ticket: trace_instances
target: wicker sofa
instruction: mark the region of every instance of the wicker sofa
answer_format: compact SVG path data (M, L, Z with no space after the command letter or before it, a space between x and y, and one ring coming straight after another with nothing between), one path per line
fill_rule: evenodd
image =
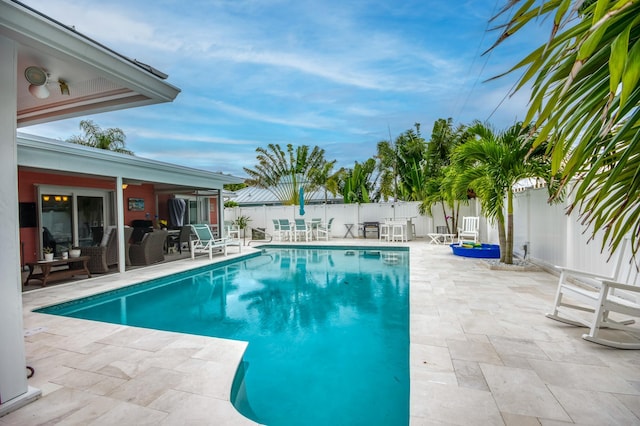
M164 259L164 247L168 233L166 230L154 230L156 231L145 233L141 242L130 244L129 251L130 260L132 265L147 265L163 261Z

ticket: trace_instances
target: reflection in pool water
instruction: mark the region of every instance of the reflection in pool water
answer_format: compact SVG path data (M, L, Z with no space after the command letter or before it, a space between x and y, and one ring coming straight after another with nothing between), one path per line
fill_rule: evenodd
M408 331L409 275L407 250L304 248L297 247L267 248L260 255L199 270L190 274L183 273L91 298L83 303L74 302L47 309L50 313L150 328L249 341L242 368L234 386L233 399L238 410L255 421L271 425L323 425L327 424L362 425L409 424L409 335Z

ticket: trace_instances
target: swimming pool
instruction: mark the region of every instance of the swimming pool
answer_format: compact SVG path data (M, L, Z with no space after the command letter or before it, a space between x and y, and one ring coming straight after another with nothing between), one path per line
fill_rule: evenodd
M239 412L258 422L271 425L378 424L408 424L409 414L409 286L408 249L309 247L267 247L257 255L214 265L39 310L41 312L164 330L249 341L231 398Z

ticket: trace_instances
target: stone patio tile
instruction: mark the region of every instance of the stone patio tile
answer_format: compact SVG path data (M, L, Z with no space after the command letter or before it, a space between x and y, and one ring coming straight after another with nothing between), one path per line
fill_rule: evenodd
M213 424L223 426L231 426L254 425L255 423L247 419L237 412L229 402L205 396L192 394L187 392L173 391L169 391L151 404L150 407L156 407L159 409L167 408L170 413L160 424L164 426L201 425Z
M104 414L94 420L91 424L97 426L130 425L158 425L168 416L167 413L140 406L135 404L120 402Z
M534 417L539 417L570 422L570 418L543 382L533 371L489 364L480 364L482 371L493 396L501 412Z
M503 420L506 426L539 426L540 422L537 418L528 416L524 416L510 413L502 413Z
M153 368L146 371L135 378L127 381L107 395L108 396L120 400L136 404L141 406L145 406L155 400L169 388L174 388L183 380L183 376L177 372L170 370Z
M619 400L639 419L637 421L640 425L640 396L634 395L613 394Z
M578 390L557 386L549 386L551 391L562 405L575 423L583 425L627 425L640 424L640 419L633 413L618 399L614 395L607 393ZM588 399L589 403L585 404Z
M149 352L135 349L109 345L104 345L101 349L77 359L72 367L88 371L99 372L102 374L110 374L115 377L128 378L132 376L105 367L115 363L125 360L132 361L136 360L139 361L145 359L149 354Z
M502 419L491 393L452 385L446 385L424 382L412 383L411 401L412 415L415 420L421 418L431 422L440 422L451 425L503 425Z
M490 336L489 339L499 356L528 358L539 359L548 359L548 357L544 351L537 345L537 341L530 339L522 339L500 336Z
M235 369L229 366L224 364L206 361L200 368L192 373L183 374L179 383L173 389L228 401L230 397L229 390L235 374Z
M458 360L453 360L453 364L458 385L462 387L485 391L490 391L478 362Z
M569 362L580 364L605 366L605 364L597 351L590 350L600 345L593 345L581 339L577 340L573 340L546 342L540 341L536 342L537 346L541 348L547 356L550 361Z
M238 341L234 340L230 340L211 338L204 347L193 355L193 358L222 363L226 363L235 364L238 359L242 357L247 346L247 342Z
M122 402L109 398L95 398L75 411L71 414L55 424L58 426L78 426L92 424L96 424L96 420L103 415L116 408L116 406Z
M73 369L65 374L51 380L54 383L74 389L87 391L94 387L100 388L99 384L106 381L111 383L107 380L111 377L91 372L75 369Z
M450 353L447 348L436 346L413 344L410 349L410 368L413 373L421 370L435 372L452 372L454 371Z
M10 425L33 425L56 424L81 409L92 401L101 397L67 387L63 387L56 391L51 393L45 398L41 398L28 405L28 409L21 409L13 412L1 418L5 422Z
M607 367L538 360L530 360L529 362L540 378L546 383L572 389L606 392L637 395L640 395L640 392L636 389L623 378Z
M499 356L494 347L491 343L480 342L476 341L457 341L449 340L447 342L452 359L466 361L481 362L502 365L502 361Z
M180 338L180 334L153 330L135 327L129 327L118 331L100 340L99 343L136 349L152 352L158 351Z

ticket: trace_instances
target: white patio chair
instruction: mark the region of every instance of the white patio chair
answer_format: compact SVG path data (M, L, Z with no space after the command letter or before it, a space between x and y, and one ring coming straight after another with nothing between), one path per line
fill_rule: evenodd
M290 221L287 219L279 219L279 232L281 240L282 241L286 240L285 239L285 238L290 241L294 240L293 239L293 230Z
M294 227L293 232L295 241L298 241L298 237L302 238L303 235L306 241L308 242L312 240L312 228L307 223L304 219L294 219Z
M328 241L331 235L332 229L332 225L334 218L331 218L326 225L322 224L318 225L317 230L316 228L317 236L318 240L319 240L324 237L325 240Z
M462 222L462 227L458 229L458 240L460 244L466 239L472 238L474 243L477 243L479 238L479 217L463 217Z
M280 223L278 219L272 219L274 230L273 235L274 239L278 240L282 240L282 236L280 232Z
M232 223L230 224L226 224L225 231L226 229L226 233L225 237L229 238L230 239L240 239L241 231L239 225L236 225Z

